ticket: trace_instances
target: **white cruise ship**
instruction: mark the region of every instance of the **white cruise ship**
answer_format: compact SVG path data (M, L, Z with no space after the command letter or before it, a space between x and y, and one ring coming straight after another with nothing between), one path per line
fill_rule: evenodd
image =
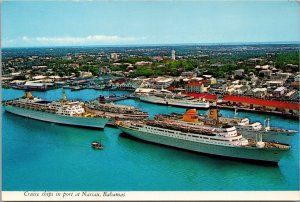
M219 109L210 109L208 116L195 114L198 118L201 124L210 125L215 125L219 124L224 125L235 126L238 132L242 133L245 138L251 138L255 139L258 133L262 135L263 139L268 142L272 142L277 143L290 145L292 141L294 134L298 131L279 128L270 127L269 120L265 120L265 126L258 122L250 122L248 118L243 118L235 116L233 118L229 117L225 117L219 116ZM172 113L171 115L159 114L154 118L162 120L163 119L167 119L182 120L183 114Z
M145 112L139 109L132 106L120 105L112 103L102 103L97 99L86 103L86 110L95 114L102 114L109 118L110 120L108 124L110 125L114 125L115 121L118 120L140 120L146 119L150 118L148 112Z
M298 131L285 129L282 128L270 127L270 120L268 119L267 118L264 122L264 126L259 122L252 122L247 118L245 118L237 117L237 112L235 111L234 117L225 117L219 116L219 112L218 109L211 109L208 115L208 117L203 116L199 116L199 119L205 122L205 123L209 123L213 120L217 121L221 124L227 124L231 126L235 126L239 132L243 133L244 136L250 138L255 138L257 134L258 133L262 134L264 140L270 142L274 142L284 144L291 144L292 139L294 135Z
M138 97L142 101L156 104L160 104L173 106L189 108L206 109L208 109L210 106L209 102L204 99L194 99L196 98L180 95L182 96L176 95L166 90L162 90L159 92L155 92L143 94Z
M198 118L190 114L195 114L191 110L191 113L187 113L184 121L187 122L195 123L195 125L191 124L185 124L172 120L166 121L150 120L141 122L125 121L120 121L116 122L119 129L128 134L136 138L151 142L189 150L214 155L239 159L272 163L278 163L285 153L289 151L290 146L275 143L263 142L261 136L256 140L250 139L246 139L240 134L236 130L235 126L207 127L197 127Z
M92 114L85 111L85 109L81 103L77 101L73 102L67 100L65 94L63 93L64 97L61 101L57 101L51 102L32 96L30 92L25 92L25 96L21 98L3 102L4 107L6 111L17 115L47 122L55 123L74 126L95 128L102 129L104 128L108 121L107 117Z

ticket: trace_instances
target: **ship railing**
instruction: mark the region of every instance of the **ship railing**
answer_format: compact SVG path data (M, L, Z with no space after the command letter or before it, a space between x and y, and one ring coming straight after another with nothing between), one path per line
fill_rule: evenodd
M179 130L185 132L196 133L206 135L213 136L217 135L214 132L209 129L197 128L197 127L181 125L177 124L173 122L159 121L155 121L149 120L145 122L149 125L154 126L155 126L167 129L172 129Z

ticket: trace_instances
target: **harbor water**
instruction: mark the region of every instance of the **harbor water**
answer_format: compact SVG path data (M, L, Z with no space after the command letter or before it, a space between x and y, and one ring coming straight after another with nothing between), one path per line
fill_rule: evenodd
M170 191L274 191L299 190L299 132L294 135L290 152L280 161L278 166L268 166L210 156L178 149L145 142L120 135L121 131L117 128L107 127L103 130L95 130L59 125L30 119L8 113L2 109L2 191L66 191L70 190L75 191L79 190L86 191ZM263 123L264 119L270 118L272 126L290 129L299 130L299 122L295 120L285 119L274 115L239 112L239 117L247 117L252 121L259 121ZM175 112L182 113L186 110L181 108L150 104L131 99L126 99L115 103L134 106L148 112L152 118L156 113L170 113ZM128 94L124 91L109 91L87 89L78 91L65 90L67 95L68 99L88 101L101 95L109 95L113 93L117 95ZM44 92L33 92L33 95L49 100L56 100L61 99L61 88ZM2 100L14 99L23 96L24 90L2 89ZM100 141L104 146L104 150L92 150L91 141ZM233 110L221 110L222 116L233 116ZM204 110L199 110L200 113L208 113Z

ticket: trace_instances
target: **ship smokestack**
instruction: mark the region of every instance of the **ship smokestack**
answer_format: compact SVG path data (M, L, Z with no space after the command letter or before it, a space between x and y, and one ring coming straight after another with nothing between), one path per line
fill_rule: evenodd
M29 99L33 98L33 97L30 91L26 91L24 96L26 97L24 98L29 98Z
M184 113L183 117L183 121L188 122L194 122L194 123L198 122L198 114L196 109L189 109Z
M219 122L219 109L217 108L213 108L209 110L209 112L208 117L212 119L216 120L216 124L220 123Z

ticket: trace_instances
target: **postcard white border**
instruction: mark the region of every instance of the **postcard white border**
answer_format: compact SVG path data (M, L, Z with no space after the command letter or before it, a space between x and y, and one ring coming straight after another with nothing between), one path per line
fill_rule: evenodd
M187 201L185 200L194 201L205 201L209 200L220 201L245 200L250 201L300 201L300 191L230 191L170 191L132 191L128 192L116 191L106 191L106 196L104 196L104 192L85 192L91 195L89 196L84 196L83 191L50 191L45 193L53 193L44 196L40 196L45 192L35 192L31 191L27 192L23 191L2 191L2 200L5 201L86 201L135 201L139 200L154 201ZM25 196L29 194L34 195L40 195L38 196ZM60 196L56 196L58 192ZM118 196L112 196L114 195L120 195ZM66 194L62 197L64 193Z

